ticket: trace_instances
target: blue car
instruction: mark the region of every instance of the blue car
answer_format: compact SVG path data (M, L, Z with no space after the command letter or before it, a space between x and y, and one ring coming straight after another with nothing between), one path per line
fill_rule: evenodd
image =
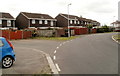
M13 45L6 39L4 37L0 37L0 63L3 69L4 68L8 68L12 66L15 60L15 54L13 49Z

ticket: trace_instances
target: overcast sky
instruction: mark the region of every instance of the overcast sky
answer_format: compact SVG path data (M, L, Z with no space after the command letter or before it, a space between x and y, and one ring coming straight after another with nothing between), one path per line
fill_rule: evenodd
M26 12L37 13L48 14L52 16L52 17L56 17L59 13L63 13L67 14L67 6L70 2L72 5L70 7L70 14L80 16L82 16L86 18L96 20L100 22L102 23L100 24L105 24L109 25L112 22L118 19L118 3L120 0L1 0L0 3L0 12L7 12L14 16L15 17L21 12Z

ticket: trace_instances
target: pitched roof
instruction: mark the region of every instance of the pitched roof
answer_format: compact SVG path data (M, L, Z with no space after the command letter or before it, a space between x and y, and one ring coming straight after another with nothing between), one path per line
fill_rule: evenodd
M34 13L20 12L23 14L28 18L32 19L36 19L34 18L39 19L55 19L53 18L47 14Z
M120 24L120 21L115 21L117 22L113 22L112 24Z
M73 15L69 15L69 18L72 19L78 19L80 17ZM68 14L59 14L67 18L68 20Z
M8 13L6 13L0 12L0 18L9 19L13 19L15 18Z

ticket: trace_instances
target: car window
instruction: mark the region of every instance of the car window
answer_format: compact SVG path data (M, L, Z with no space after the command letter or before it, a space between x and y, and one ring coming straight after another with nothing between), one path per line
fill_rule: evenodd
M4 46L3 45L3 43L1 39L0 41L0 47Z

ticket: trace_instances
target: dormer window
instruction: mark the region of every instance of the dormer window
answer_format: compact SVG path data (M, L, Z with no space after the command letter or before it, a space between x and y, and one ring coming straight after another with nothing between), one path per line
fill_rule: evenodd
M32 24L35 24L35 20L32 20Z

